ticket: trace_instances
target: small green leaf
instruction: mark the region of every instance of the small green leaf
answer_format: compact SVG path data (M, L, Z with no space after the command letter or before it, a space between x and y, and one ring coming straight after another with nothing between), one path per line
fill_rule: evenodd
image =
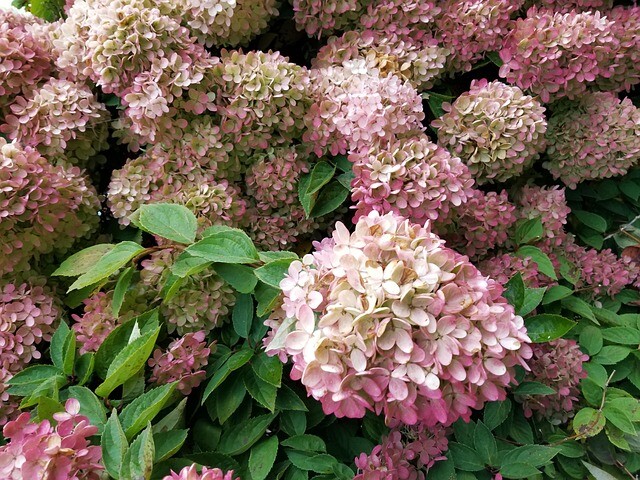
M564 335L574 327L576 323L566 318L559 315L549 314L541 314L528 318L525 322L527 329L527 333L533 343L542 343L557 339Z
M7 384L9 387L8 394L18 396L27 396L32 394L45 381L52 378L56 378L67 381L61 369L51 365L33 365L22 370L8 380Z
M159 432L153 434L153 440L155 448L155 464L166 460L174 455L182 446L186 440L188 434L188 430L173 430L171 431Z
M578 297L574 296L569 296L561 300L562 307L575 313L585 318L590 320L595 323L598 323L596 318L594 314L589 305L585 301Z
M325 474L329 474L333 472L333 466L339 462L332 456L327 454L316 454L287 449L285 451L288 458L294 466L302 470Z
M252 368L256 375L262 380L278 388L281 386L281 381L283 369L283 364L277 356L268 356L263 352L254 357L251 363L252 364Z
M32 14L49 22L54 22L61 18L64 13L62 0L31 0L28 2L29 10Z
M254 316L254 306L253 297L249 294L239 294L232 312L232 322L234 330L240 337L245 339L249 336Z
M124 457L128 447L127 439L121 426L115 408L106 423L101 437L102 453L102 461L108 474L113 478L117 479L121 478L120 473Z
M606 341L624 345L640 345L640 330L628 327L612 327L610 328L606 328L602 330L602 336Z
M526 479L535 478L536 474L542 473L538 469L526 463L509 463L502 466L500 470L500 474L505 478L510 479Z
M237 374L226 380L218 389L215 397L216 405L216 411L220 424L224 424L240 406L246 395L246 388L244 384L243 374Z
M184 424L184 414L187 400L186 396L179 404L160 420L153 425L154 434L173 430L181 428Z
M251 449L248 465L252 480L264 480L272 469L275 462L278 450L278 438L273 436L257 444Z
M573 429L578 436L585 437L591 437L596 435L605 427L606 420L602 412L589 407L586 407L577 412L573 420Z
M97 244L82 250L67 258L51 275L54 276L78 276L87 272L96 264L99 259L114 248L115 244Z
M540 288L525 288L524 300L521 308L517 310L516 314L523 316L527 315L539 306L542 300L546 290L545 286Z
M485 404L484 413L484 417L483 417L485 425L492 430L501 425L507 418L511 409L511 402L508 398L503 401L499 401L489 402Z
M96 395L88 388L80 386L71 386L68 390L69 397L77 399L80 404L80 413L88 418L91 424L98 428L98 434L102 434L105 424L107 420L105 408Z
M558 280L552 263L548 256L536 247L527 245L519 248L515 255L519 257L525 259L529 258L537 264L539 271L553 280Z
M204 238L198 242L188 247L185 251L192 256L206 259L213 262L232 264L250 264L259 261L258 253L252 241L242 230L236 229L229 229L220 231Z
M215 389L221 385L224 380L228 377L230 373L240 368L252 359L254 354L253 350L247 348L243 348L229 357L213 375L206 387L201 401L203 405L208 397Z
M262 380L255 374L251 373L244 376L244 383L247 390L253 399L257 401L261 405L269 410L269 411L274 412L277 393L277 387L274 386Z
M486 55L491 61L493 63L497 66L500 67L503 65L503 61L500 57L499 52L495 52L491 51L493 52L486 52Z
M346 188L338 181L334 180L325 186L319 193L314 206L311 212L311 217L321 217L334 211L342 205L350 194L350 190Z
M579 339L579 343L582 348L591 356L595 355L602 349L603 345L603 337L601 329L591 325L589 325L584 328L580 334Z
M320 191L322 187L328 183L333 178L336 167L333 165L325 161L319 161L314 167L310 175L310 181L305 193L305 195L311 195Z
M546 292L542 301L542 304L545 305L549 304L567 297L573 294L573 290L566 287L562 285L554 285L549 288Z
M505 290L503 295L507 300L516 310L520 309L524 301L525 286L522 277L521 273L516 273L505 285Z
M119 315L120 310L124 301L125 295L130 285L131 281L134 271L135 271L133 267L127 267L120 275L116 284L113 295L112 306L112 312L114 317L117 318Z
M543 235L543 226L540 218L535 218L522 221L516 226L515 236L516 244L521 245L529 243L535 240L539 240Z
M147 232L179 243L187 244L194 243L197 230L197 220L194 214L186 207L182 205L165 203L156 203L154 204L142 205L130 218L136 226Z
M430 109L435 118L438 118L445 114L442 104L450 102L455 98L449 95L445 95L434 92L425 92L423 95L427 100Z
M144 428L147 423L153 420L156 416L167 404L175 390L176 382L157 387L139 396L123 409L119 416L121 424L129 441L139 432Z
M308 195L307 191L310 184L311 177L310 173L300 176L298 183L298 197L301 204L305 212L306 217L309 218L311 210L315 203L315 195Z
M280 289L280 283L284 278L288 271L290 265L294 259L287 258L289 259L284 259L273 261L255 269L254 273L257 278L266 284L274 288Z
M530 381L522 382L513 392L514 394L519 395L551 395L556 393L556 391L548 386L538 382Z
M277 416L274 414L269 414L251 418L242 422L234 428L226 430L221 437L217 450L221 453L233 456L238 455L247 451L262 437L273 420Z
M255 292L255 296L258 303L256 312L258 316L262 317L270 313L275 307L281 294L280 289L272 287L260 282L256 287Z
M62 370L65 375L70 376L73 374L75 361L76 351L76 338L75 333L72 329L66 337L65 342L63 348L63 359Z
M218 275L240 293L252 293L254 290L258 281L253 269L244 265L236 264L230 264L216 263L213 268Z
M635 436L637 433L636 429L633 424L632 419L628 416L626 412L616 407L609 404L604 407L602 411L607 421L611 422L612 424L623 432L627 434Z
M560 451L559 447L554 447L539 445L525 445L509 451L505 454L502 460L502 464L506 466L513 463L522 463L530 465L534 467L539 467L549 463Z
M107 278L116 272L144 250L139 244L129 241L125 241L118 244L112 249L103 255L87 272L83 274L69 287L68 292L88 286Z
M279 410L286 410L306 412L308 410L304 403L296 393L289 387L284 383L278 390L276 401L276 408Z
M95 364L95 354L91 351L80 356L76 359L75 368L74 366L78 385L82 385L86 384L90 380L94 370Z
M213 263L206 259L198 257L193 257L186 255L180 255L175 263L171 265L170 270L172 274L180 278L186 278L201 272L208 268Z
M290 437L282 441L281 445L285 447L290 447L302 451L318 453L326 453L326 444L320 437L308 434L302 434Z
M599 215L589 212L581 210L572 210L572 214L583 224L591 228L596 231L601 233L605 233L607 229L607 223L605 219Z

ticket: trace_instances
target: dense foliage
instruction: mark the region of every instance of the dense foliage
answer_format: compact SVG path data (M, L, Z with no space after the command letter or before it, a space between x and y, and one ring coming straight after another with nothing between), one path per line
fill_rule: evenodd
M291 0L17 0L15 10L0 10L0 422L0 479L236 480L625 479L640 471L640 165L640 7L611 0Z

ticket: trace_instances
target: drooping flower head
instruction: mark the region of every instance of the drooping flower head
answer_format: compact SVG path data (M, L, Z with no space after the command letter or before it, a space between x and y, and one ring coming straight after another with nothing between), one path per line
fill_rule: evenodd
M574 415L575 404L579 401L580 391L578 387L580 380L587 377L587 372L583 370L583 363L589 360L589 356L583 353L575 341L561 338L548 343L538 344L533 345L533 356L529 361L531 371L526 375L526 380L539 382L553 389L555 393L550 395L520 396L515 397L523 402L524 412L527 417L534 415L547 419L554 424L564 424Z
M555 106L553 114L549 120L547 133L548 147L547 151L549 159L544 165L555 178L559 178L570 188L575 188L581 181L606 178L624 174L640 161L640 110L634 106L630 99L619 100L615 94L604 92L584 94L575 101L562 101Z
M424 227L414 224L391 213L383 216L374 211L358 220L354 232L350 233L343 224L337 223L332 236L316 244L316 252L292 263L281 285L284 297L282 306L267 323L273 329L266 346L269 354L285 353L293 360L292 378L301 380L311 395L322 403L324 412L359 419L369 410L384 414L388 422L401 422L412 425L422 421L428 426L440 423L447 425L459 418L469 418L472 408L480 408L486 401L504 398L504 388L513 380L514 366L530 356L529 342L523 322L501 296L502 287L485 277L464 257L443 245L443 241Z
M47 420L36 423L30 423L30 413L22 413L17 419L6 424L3 430L4 437L8 439L8 443L0 448L0 478L14 480L23 479L98 480L102 478L101 473L104 468L101 461L102 453L100 446L91 446L89 438L98 433L98 428L90 424L88 418L79 414L81 404L74 397L65 402L65 412L52 414L57 423L55 427Z
M438 138L439 144L464 161L478 184L493 182L502 182L519 175L533 164L545 147L546 121L544 115L545 110L536 99L524 94L518 87L512 87L498 81L489 83L485 79L473 81L469 92L462 94L452 104L444 103L443 108L447 113L433 122L433 126L438 129Z
M184 468L178 473L172 471L170 475L164 477L163 480L235 480L239 480L234 477L232 470L226 473L217 468L202 467L201 473L197 472L195 464Z
M451 155L444 149L435 145L423 133L411 137L373 145L371 149L351 154L349 158L353 165L354 179L352 183L352 198L356 205L356 219L374 210L382 214L392 212L400 215L416 223L424 223L426 219L445 221L452 206L461 206L472 194L472 180L469 171L459 158Z

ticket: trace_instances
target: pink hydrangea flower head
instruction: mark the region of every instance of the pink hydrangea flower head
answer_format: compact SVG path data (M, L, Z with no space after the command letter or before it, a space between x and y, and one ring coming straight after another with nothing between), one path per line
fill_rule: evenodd
M0 426L4 425L9 421L15 419L19 414L19 399L9 395L8 390L9 387L7 383L12 377L14 375L8 370L7 361L3 359L2 363L0 365ZM0 342L5 342L4 335L0 335ZM4 352L2 356L6 356Z
M41 87L31 90L27 95L17 97L10 107L10 114L5 117L5 124L0 126L0 131L7 134L9 139L16 139L24 146L36 147L44 156L55 156L65 153L68 158L82 162L108 147L107 140L109 115L104 105L98 102L90 88L83 83L52 78Z
M359 24L367 29L383 32L396 33L405 32L409 30L415 31L420 30L427 30L433 28L433 23L437 15L441 13L441 8L435 4L436 2L428 0L380 0L378 1L368 2L366 10L359 19Z
M356 205L356 219L374 210L383 213L394 212L416 223L422 223L426 220L437 220L444 221L453 206L461 206L472 194L473 181L467 168L459 159L431 142L425 134L419 134L408 138L401 138L396 141L375 143L369 150L354 153L349 156L355 177L352 183L352 198Z
M537 100L525 94L517 87L508 86L498 81L488 83L485 79L472 81L470 91L461 95L451 104L442 104L446 113L431 124L438 129L438 143L463 160L478 184L493 182L502 182L519 175L533 164L545 147L546 121L544 115L545 109Z
M189 395L192 389L197 387L205 378L206 373L203 369L208 363L208 358L211 351L205 340L206 335L204 331L193 332L171 342L166 350L156 349L147 364L153 369L150 381L159 385L175 382L179 382L177 388L183 395Z
M362 59L346 61L343 65L311 70L314 101L305 119L307 129L303 138L311 147L318 156L323 156L327 151L334 155L365 149L380 140L391 140L396 135L423 130L421 122L424 117L421 98L409 82L391 74L382 75L379 70L368 68L366 60Z
M178 473L172 471L170 475L164 477L163 480L239 480L233 474L233 470L226 473L217 468L202 467L201 473L197 472L195 464L191 466L185 467Z
M271 208L267 209L258 208L252 200L252 205L248 208L243 227L257 246L269 250L288 250L302 238L308 237L314 232L326 227L331 218L331 214L318 218L313 217L307 218L303 208L299 203L276 209Z
M390 213L383 216L375 211L359 219L352 234L342 223L337 223L332 237L316 244L316 252L292 263L282 283L283 305L268 321L273 331L266 347L269 354L287 353L293 363L291 377L302 382L309 394L321 402L325 413L359 419L369 410L384 414L388 422L400 422L411 425L421 422L428 426L439 424L449 425L459 418L470 418L472 408L480 408L486 401L504 398L505 388L513 378L515 364L524 365L531 353L523 321L501 296L502 287L485 277L464 257L443 245L443 241L423 227Z
M439 39L441 44L452 53L448 60L448 69L451 73L469 71L475 62L482 58L485 52L499 51L502 45L502 41L512 26L510 16L521 7L523 0L447 0L442 3L442 12L436 19L436 35Z
M586 94L574 101L563 101L556 106L548 124L547 136L548 144L548 161L543 164L554 177L558 178L570 188L574 188L583 181L623 175L640 160L640 110L634 106L630 99L619 100L615 94L604 92Z
M101 446L91 446L88 438L98 433L98 428L89 424L87 417L79 415L80 403L74 398L70 398L65 404L65 412L53 414L57 424L54 428L48 420L44 420L39 423L30 423L30 413L23 413L17 419L6 424L3 430L4 437L8 439L8 443L0 448L0 477L11 480L45 478L53 480L101 480L103 467L101 461L102 454Z
M506 245L511 237L511 229L517 220L516 211L516 206L510 202L506 191L485 193L474 188L467 202L456 208L449 217L451 221L443 225L439 222L434 223L434 228L445 237L449 244L464 251L468 255L475 258L484 256L491 250L497 247Z
M438 461L447 459L443 454L448 448L448 441L446 437L446 429L441 426L431 427L419 424L414 426L405 426L395 427L383 440L382 444L375 447L370 455L362 454L354 460L359 471L353 480L425 480L428 470Z
M348 31L340 37L331 37L326 45L321 48L313 62L314 68L324 68L334 65L340 66L346 61L361 58L365 60L368 69L378 69L382 74L391 73L408 80L419 90L427 90L432 87L437 78L444 70L447 56L449 51L439 46L437 40L430 35L420 31L391 33L366 30L361 32L357 31Z
M17 143L8 143L0 137L0 236L2 240L0 247L0 274L27 269L27 264L31 258L54 252L64 253L79 239L88 235L96 228L99 220L97 213L100 207L96 192L83 175L79 168L67 166L53 166L32 147L21 148Z
M547 285L552 280L539 272L537 264L529 258L523 259L512 254L502 254L493 257L489 257L481 261L478 265L479 270L485 275L492 278L500 284L504 286L515 274L520 273L524 282L527 287L536 288L542 285Z
M518 208L517 212L519 217L523 219L532 219L539 218L543 226L543 235L550 242L554 243L560 248L564 234L564 227L567 223L567 217L571 211L567 204L565 196L565 189L558 186L542 187L531 185L527 185L522 188L517 197Z
M605 11L612 8L613 0L527 0L524 5L527 9L535 4L535 5L556 11L561 12L580 11L601 10Z
M370 0L293 0L294 19L299 30L305 30L309 36L315 36L319 37L327 35L337 30L345 30L355 25L358 19L365 9Z
M166 322L169 332L177 331L179 335L202 330L207 334L225 320L235 302L235 291L220 277L211 268L197 274L190 276L176 295L167 302L163 302L160 311ZM141 262L143 269L140 273L141 279L141 287L159 293L169 272L169 268L177 256L168 250L162 250L153 254L147 259Z
M533 345L533 356L529 361L531 371L526 375L526 380L540 382L555 390L555 394L530 396L516 396L523 404L525 414L528 418L535 414L539 417L546 418L554 424L565 424L574 414L575 404L579 402L580 392L578 387L580 380L587 377L587 372L583 370L583 363L589 360L589 356L583 353L575 341L561 338L548 343L538 344Z
M587 91L587 86L601 76L606 78L611 75L610 61L619 47L612 33L614 23L597 11L560 13L550 10L533 7L527 11L527 17L516 20L514 27L505 38L500 53L503 64L500 69L500 76L524 90L528 89L539 96L544 103L566 96L572 100Z

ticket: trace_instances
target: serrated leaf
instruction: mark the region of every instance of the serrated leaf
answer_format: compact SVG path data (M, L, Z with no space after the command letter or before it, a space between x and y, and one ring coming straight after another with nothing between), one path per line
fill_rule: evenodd
M58 327L51 338L50 347L50 356L54 366L60 369L63 369L64 359L64 349L67 338L70 334L71 331L68 326L64 321L61 321Z
M526 463L511 463L505 465L500 468L500 473L504 478L511 479L527 479L535 477L537 474L542 473L538 469Z
M57 377L63 381L67 381L61 369L51 365L33 365L22 370L12 377L6 382L9 387L8 392L10 395L21 396L31 395L43 382L49 379Z
M54 276L79 276L89 271L96 263L99 259L114 248L115 244L97 244L82 250L68 257L51 275Z
M153 440L155 448L155 464L166 460L174 455L182 446L186 440L188 434L188 430L176 430L154 433L153 436Z
M242 230L236 229L229 229L220 231L204 238L198 242L192 245L185 250L191 256L204 258L213 262L232 264L250 264L259 260L258 253L252 241Z
M612 423L612 424L623 432L627 434L635 436L637 433L631 418L627 414L626 412L610 404L604 407L602 411L607 421Z
M270 262L254 270L255 276L264 283L274 288L280 289L280 283L285 277L288 271L290 265L294 259L289 258L287 259L283 259Z
M557 392L552 388L539 382L531 381L526 382L522 382L513 392L514 394L519 395L551 395Z
M299 411L304 412L308 411L307 407L297 394L289 387L284 383L278 390L276 401L276 408L279 410L284 410Z
M178 204L162 203L155 203L153 204L143 205L130 217L132 222L138 227L147 232L179 243L188 244L195 242L197 228L197 221L196 217L187 207Z
M244 376L244 383L247 390L253 399L257 401L261 405L269 410L269 411L274 412L277 393L277 387L274 386L262 380L252 372Z
M526 245L521 247L516 251L516 256L525 259L530 259L536 263L539 271L553 280L558 280L552 263L548 256L538 248L533 246Z
M598 434L604 428L606 421L604 415L599 411L589 407L587 407L578 411L573 420L573 429L578 436L585 437L592 437Z
M117 271L138 255L145 249L137 243L126 241L118 244L112 249L103 255L87 272L83 274L69 287L68 292L92 285L102 280L107 278Z
M334 176L336 167L333 165L325 161L320 161L315 165L310 174L310 180L304 195L311 195L320 191L322 187L328 183Z
M232 312L232 322L234 330L240 338L246 339L249 335L254 317L254 306L253 297L249 294L241 294L237 296L235 305Z
M94 370L95 366L95 355L93 352L89 352L82 355L76 359L75 367L75 372L78 385L84 385L90 380Z
M535 467L539 467L548 463L558 454L560 450L558 447L554 447L539 445L525 445L508 451L504 456L502 460L502 465L508 465L514 463L525 463Z
M187 399L188 398L184 398L180 403L159 421L154 424L153 427L154 434L173 430L179 428L184 424L184 413L186 405Z
M589 212L581 210L572 210L572 214L583 224L589 227L598 232L602 233L606 232L607 228L607 223L605 219L599 215Z
M589 472L594 478L596 480L619 480L619 479L602 469L586 462L582 460L582 464L586 467Z
M145 430L132 442L123 459L123 467L120 473L120 478L131 478L137 480L149 480L152 474L155 457L155 447L150 423Z
M105 424L107 421L106 412L105 408L96 395L88 388L80 386L70 386L67 391L70 398L74 398L78 400L80 404L80 413L88 418L91 424L98 428L98 434L102 434Z
M213 263L205 258L197 257L193 257L185 255L181 255L171 266L170 269L171 273L176 276L182 278L186 278L201 272L208 268Z
M213 269L214 267L215 272L240 293L252 293L257 285L258 281L253 269L244 265L236 264L229 264L215 263Z
M283 364L277 356L268 357L265 352L262 352L254 357L251 363L254 373L262 380L278 388L281 386L281 381L283 368Z
M525 286L522 277L521 273L516 273L505 285L505 289L503 295L508 302L517 310L520 309L524 301Z
M316 199L315 205L311 211L311 217L321 217L332 212L341 206L349 196L350 192L349 188L345 188L339 181L335 180L325 186L319 193Z
M498 450L496 441L491 431L482 421L478 421L474 431L474 446L476 451L485 464L490 465L495 465L497 460Z
M606 341L623 345L640 345L640 330L628 327L610 327L602 330L602 337Z
M484 469L484 463L481 458L475 450L465 445L455 442L449 442L449 451L453 458L453 460L457 469L470 472L479 471Z
M251 349L243 348L229 357L212 376L205 389L201 402L203 404L210 394L228 377L230 373L240 368L248 362L253 357L254 353Z
M562 285L555 285L550 287L546 292L542 301L542 304L545 305L549 304L567 297L573 294L573 290L566 287Z
M597 355L592 359L595 361L603 365L614 365L620 362L626 358L631 352L630 348L621 346L613 345L608 345L603 347Z
M486 426L492 430L501 425L507 418L511 409L511 402L508 398L503 401L499 401L489 402L485 404L483 420Z
M275 462L278 450L278 439L275 435L257 444L251 449L248 465L250 474L252 480L264 480L272 469Z
M591 356L595 355L602 349L603 345L603 338L602 333L600 328L590 325L589 325L584 328L580 334L579 339L579 343L582 348Z
M114 290L112 304L112 314L116 319L119 315L120 310L124 301L125 295L130 285L131 281L134 271L135 271L133 267L129 267L120 274Z
M242 373L233 376L225 381L219 388L215 397L216 411L220 424L224 424L240 406L246 395L246 388L244 384L243 374Z
M566 318L559 315L549 314L540 314L526 319L525 324L527 328L527 333L533 343L540 343L547 342L562 337L576 325L576 323Z
M545 286L540 288L525 288L524 300L521 307L516 311L517 314L523 316L527 315L537 308L540 305L546 290Z
M594 323L598 323L596 318L594 314L589 305L585 301L578 297L574 296L569 296L562 299L561 303L563 307L577 314L594 322Z
M120 421L126 435L129 440L142 430L148 422L152 421L155 417L167 404L176 388L176 382L157 387L148 391L135 399L123 409L119 416Z
M107 472L112 478L119 479L122 465L124 457L129 445L121 426L115 408L106 423L101 437L102 453L102 462Z
M515 236L516 244L521 245L529 243L542 237L544 232L542 223L540 218L535 218L522 221L516 226Z
M281 445L285 447L290 447L297 450L315 453L326 453L327 449L324 440L317 436L308 434L303 434L290 437L282 441Z
M224 432L220 440L217 450L221 453L233 456L238 455L247 451L262 437L273 420L277 416L274 414L269 414L251 418L242 422L233 429L229 429Z

